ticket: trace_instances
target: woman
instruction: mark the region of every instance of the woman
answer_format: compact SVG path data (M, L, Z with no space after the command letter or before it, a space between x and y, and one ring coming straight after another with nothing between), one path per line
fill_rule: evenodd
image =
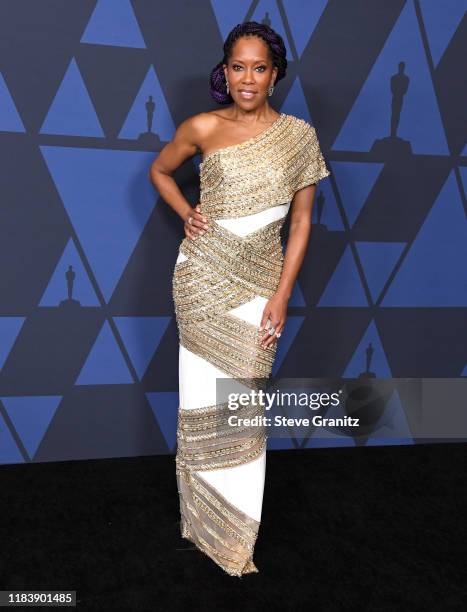
M229 574L235 576L258 571L252 558L261 518L266 461L266 436L263 428L238 428L229 424L230 407L216 397L216 379L233 378L250 389L258 389L257 380L269 378L275 357L277 341L284 328L288 302L306 250L310 234L312 205L317 182L329 175L314 128L302 119L276 111L267 103L276 82L285 76L287 61L283 39L268 26L254 22L238 24L225 39L223 59L211 73L211 94L219 104L230 104L225 109L201 113L184 121L153 163L150 177L163 199L182 217L186 236L180 246L173 277L173 295L179 335L179 411L178 416L176 470L181 516L181 533ZM200 168L200 203L194 210L181 193L170 174L188 158L199 152L204 156ZM291 222L285 258L282 253L280 231L291 204ZM251 403L236 411L237 416L249 417L262 413Z

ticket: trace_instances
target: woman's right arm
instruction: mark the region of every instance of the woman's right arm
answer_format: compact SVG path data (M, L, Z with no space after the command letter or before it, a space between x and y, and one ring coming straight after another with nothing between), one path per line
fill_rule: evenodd
M200 136L203 132L203 112L182 122L177 129L172 140L165 145L153 162L149 171L150 180L166 203L182 218L186 235L190 238L195 238L197 234L201 233L207 223L203 215L193 208L183 195L176 182L171 175L184 161L197 153L199 149Z

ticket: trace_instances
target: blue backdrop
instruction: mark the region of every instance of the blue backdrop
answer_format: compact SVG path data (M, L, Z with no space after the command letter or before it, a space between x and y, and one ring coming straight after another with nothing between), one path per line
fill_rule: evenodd
M286 377L355 377L365 371L368 346L373 349L371 369L377 377L458 377L467 375L467 263L466 191L467 183L466 110L467 0L280 0L276 1L22 0L0 3L0 130L1 174L0 273L0 463L17 463L174 453L178 399L178 338L171 292L172 273L183 232L180 218L158 196L147 177L151 162L184 118L216 106L208 94L209 72L222 57L222 42L232 27L243 20L265 21L284 37L289 61L287 77L277 85L270 101L274 109L302 117L315 126L332 175L318 185L311 242L293 295L273 374ZM191 159L174 174L190 202L198 202L198 158ZM411 441L402 404L395 397L390 404L397 435ZM312 438L274 440L274 448L314 447ZM341 438L328 444L355 444L353 439Z

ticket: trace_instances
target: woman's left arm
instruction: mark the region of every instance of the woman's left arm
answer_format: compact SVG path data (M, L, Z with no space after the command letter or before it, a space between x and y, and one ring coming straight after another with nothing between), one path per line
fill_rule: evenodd
M276 291L265 307L261 321L260 330L264 329L268 317L277 333L281 333L285 325L288 302L292 293L294 285L301 267L307 248L311 231L312 209L317 185L313 184L301 189L295 193L291 207L291 213L289 233L280 281ZM276 340L276 336L266 332L262 339L262 346L267 346L272 342Z

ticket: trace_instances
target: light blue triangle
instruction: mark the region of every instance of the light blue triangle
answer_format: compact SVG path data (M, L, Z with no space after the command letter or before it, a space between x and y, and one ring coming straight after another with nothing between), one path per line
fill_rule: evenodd
M298 75L294 79L281 108L281 112L283 112L303 119L312 125L313 123L308 108L308 104Z
M251 0L237 0L234 2L227 2L224 0L211 0L210 4L216 19L222 39L225 40L232 29L235 25L244 22L251 4Z
M65 135L72 136L101 137L105 136L90 97L75 60L73 57L67 70L39 133Z
M26 317L16 317L2 316L0 319L0 370L2 369L11 350L20 332Z
M132 254L156 203L156 194L147 177L148 169L154 158L154 153L147 152L41 146L40 147L54 182L105 299L109 301L116 286Z
M172 317L165 316L155 317L113 317L129 355L140 379L142 379L151 359L155 353Z
M287 32L285 30L281 14L276 0L259 0L251 17L250 20L262 23L266 16L267 11L269 20L267 23L270 27L282 37L286 50L287 58L292 58L292 53L289 45Z
M329 231L344 231L344 226L341 214L338 208L334 192L329 182L325 180L318 184L316 191L312 214L312 224L318 224L318 203L320 196L324 197L323 211L321 216L320 223ZM333 172L334 168L334 162L328 163L330 167L330 171Z
M119 347L107 321L105 321L96 340L81 371L75 384L80 385L124 384L134 383L132 379Z
M332 166L335 178L339 186L345 211L349 225L353 226L359 214L363 208L384 166L382 163L363 163L341 162L333 162Z
M61 301L68 299L66 274L69 270L69 266L72 266L72 270L75 274L73 286L72 299L77 301L82 306L100 306L100 305L85 268L72 239L70 238L60 259L50 279L47 287L41 299L39 306L43 307L46 306L50 307L59 306Z
M139 137L141 133L147 132L147 115L145 105L151 95L157 109L154 115L154 120L151 131L158 135L162 141L170 141L173 137L176 128L159 81L152 65L148 71L144 80L139 90L118 136L120 138L135 139Z
M4 420L0 415L0 464L7 464L24 463L24 459L16 444L14 439Z
M380 293L390 274L393 270L402 252L405 247L405 243L369 242L356 242L355 245L362 264L373 301L376 302Z
M129 0L98 0L84 33L81 39L80 43L88 43L135 48L146 48L140 29L135 17L131 4Z
M348 244L316 307L368 307L368 302L365 295L350 246Z
M445 0L441 3L440 0L419 0L424 23L432 56L434 67L438 64L467 10L467 5L465 0Z
M388 402L385 410L380 420L376 425L373 432L366 442L366 446L403 445L407 445L414 444L413 436L409 426L405 412L402 406L398 391L394 390L391 397Z
M328 3L327 0L315 0L312 2L303 2L303 0L288 0L284 5L284 9L286 12L289 25L291 29L298 56L301 56L316 27L317 24Z
M397 136L410 142L414 154L434 154L447 155L449 152L433 85L420 35L413 2L407 2L361 90L333 146L334 149L349 151L369 151L376 140L390 135L391 104L390 79L398 70L399 61L405 62L405 73L410 79L407 91L403 99Z
M3 402L16 431L28 453L29 456L32 460L54 416L63 396L24 396L22 397L13 397L3 398Z
M467 224L459 192L453 172L451 172L433 206L428 214L383 301L382 305L386 307L467 307L467 284L465 280L464 268L467 261Z
M1 72L0 73L0 131L9 132L25 132L26 130L23 123L7 85Z
M289 306L298 307L305 307L306 303L301 289L298 280L297 280L294 285L289 301Z
M155 418L163 435L169 449L174 451L176 446L176 440L177 424L179 405L179 394L176 392L153 392L145 394L151 406Z
M390 378L392 375L379 334L373 319L368 326L363 336L353 354L343 374L343 378L353 378L357 379L361 374L366 372L366 352L371 341L373 352L370 363L370 371L374 373L377 378Z
M281 337L277 342L276 357L272 369L272 376L275 376L279 370L296 336L302 325L305 318L304 316L289 316L286 321Z

